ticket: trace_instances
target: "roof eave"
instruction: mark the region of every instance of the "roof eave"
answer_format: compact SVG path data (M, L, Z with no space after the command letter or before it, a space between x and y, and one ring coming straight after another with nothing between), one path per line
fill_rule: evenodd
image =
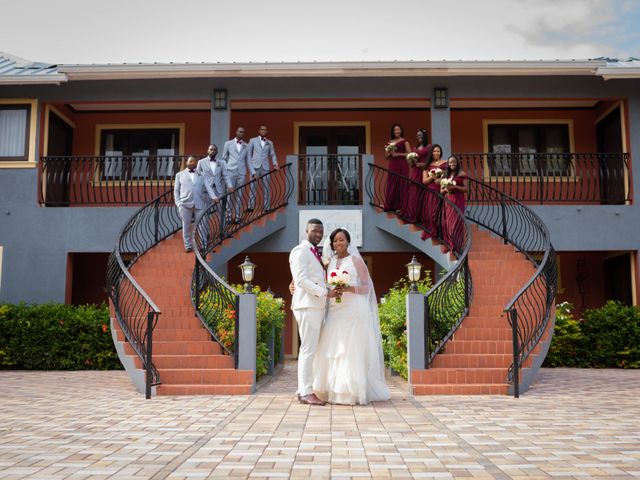
M632 67L606 67L602 68L599 68L597 74L606 80L617 79L636 79L640 78L640 68Z
M186 64L171 64L157 65L153 64L117 65L59 65L59 71L66 74L70 80L104 80L117 79L243 77L352 77L447 76L488 76L595 75L597 70L607 64L601 61L534 62L443 62L324 62L302 63L262 63Z
M58 85L62 83L66 83L68 80L67 76L63 74L50 74L48 75L10 75L4 76L0 75L0 85L27 85L50 84Z

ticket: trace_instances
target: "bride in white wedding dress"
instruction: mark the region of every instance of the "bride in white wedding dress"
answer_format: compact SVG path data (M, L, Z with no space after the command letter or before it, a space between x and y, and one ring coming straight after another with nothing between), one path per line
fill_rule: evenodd
M350 235L347 230L339 228L334 230L325 242L323 253L323 259L328 262L328 272L335 270L348 272L350 279L349 286L341 289L342 294L340 303L334 298L329 300L326 319L322 329L314 361L314 375L313 390L317 397L331 403L352 405L390 399L390 392L384 378L384 364L376 296L367 267L357 249L350 246Z

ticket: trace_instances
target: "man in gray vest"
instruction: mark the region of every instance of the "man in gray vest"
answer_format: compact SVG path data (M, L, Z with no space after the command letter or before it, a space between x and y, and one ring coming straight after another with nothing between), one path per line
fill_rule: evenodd
M226 209L227 201L226 193L234 191L233 190L228 173L226 161L217 158L218 149L216 145L212 144L208 148L208 152L207 156L199 160L197 167L197 171L203 175L205 189L209 201L215 204L218 204L217 209L220 217L219 222L219 227L220 235L223 236L225 217L224 213Z
M248 168L251 179L255 177L255 172L253 166L247 160L248 145L243 141L245 130L243 127L237 127L235 138L225 142L223 149L222 158L227 164L227 170L231 186L235 191L232 196L231 207L231 223L240 223L242 211L241 194L237 189L248 181L246 173Z
M266 137L267 133L267 127L263 125L259 127L258 136L251 139L248 146L248 160L254 169L255 173L259 180L251 184L250 195L249 211L252 211L256 205L256 199L258 187L258 182L262 185L264 201L264 211L270 211L270 184L272 175L262 176L270 171L270 163L272 163L275 170L279 170L276 154L273 142Z
M187 161L187 168L183 170L176 175L174 187L174 201L179 210L182 221L183 232L183 236L185 251L190 252L193 250L193 237L192 224L195 219L206 206L206 200L204 194L205 189L202 175L196 170L197 162L195 157L189 157Z

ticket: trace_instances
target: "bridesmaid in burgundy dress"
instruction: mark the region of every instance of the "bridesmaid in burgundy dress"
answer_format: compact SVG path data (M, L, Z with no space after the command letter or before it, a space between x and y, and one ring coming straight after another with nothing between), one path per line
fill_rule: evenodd
M428 135L425 129L419 129L416 135L417 145L412 151L418 155L418 159L410 163L409 170L409 177L416 183L422 183L423 175L423 171L427 164L430 148L431 147L428 143ZM410 223L415 224L421 222L422 212L422 204L424 196L421 192L421 188L414 184L410 184L406 204L403 209L404 213L403 219Z
M440 178L434 175L436 169L442 170L442 174L445 174L446 162L442 160L442 149L440 145L435 144L431 146L425 170L423 171L422 182L431 191L436 192L440 192ZM424 198L421 218L421 222L424 228L423 232L421 236L422 240L426 240L431 237L436 236L439 224L438 208L440 203L437 195L425 194Z
M461 168L457 158L453 155L448 158L447 179L455 181L455 185L449 184L445 186L441 184L441 192L446 198L457 206L464 215L465 211L465 193L469 190L466 182L467 174ZM445 204L443 211L443 235L444 245L442 249L443 253L453 250L457 250L461 247L462 239L461 235L463 230L462 219L454 212L452 206Z
M408 141L403 138L403 128L398 124L394 124L391 129L391 139L385 146L385 158L389 159L389 164L388 169L398 175L388 175L387 181L384 211L394 211L401 215L404 203L403 198L406 193L406 181L402 179L399 175L406 177L408 176L408 165L406 159L407 153L411 151L411 147Z

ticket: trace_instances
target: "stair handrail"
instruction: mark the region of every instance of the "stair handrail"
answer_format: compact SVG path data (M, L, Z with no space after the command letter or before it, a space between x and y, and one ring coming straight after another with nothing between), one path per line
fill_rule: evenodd
M181 221L173 200L173 188L158 196L135 212L128 220L119 233L117 243L108 260L107 277L107 291L112 303L115 317L128 342L141 360L145 374L145 394L148 399L151 395L151 387L161 383L160 375L152 359L153 331L162 312L133 276L130 269L144 253L181 228Z
M238 367L239 293L223 278L215 272L206 259L209 254L225 240L244 227L277 210L286 206L294 190L294 179L291 171L292 163L286 163L277 170L273 169L245 183L232 192L220 196L217 203L212 203L196 218L195 239L195 264L191 285L191 296L196 315L215 341L220 344L224 352L234 357L234 367ZM219 322L226 317L227 321L233 320L233 332L223 331L222 335L218 331ZM235 215L235 208L242 212L239 223L232 223L226 220L227 214ZM265 197L265 188L268 184L269 202ZM228 338L227 333L232 333Z
M551 243L548 229L540 217L531 209L514 198L480 181L469 178L466 215L470 220L501 237L505 244L510 243L532 263L536 268L532 276L505 306L503 310L506 314L512 330L513 360L508 372L508 382L513 384L514 397L519 397L519 378L522 365L539 343L548 327L553 312L558 276L555 251Z
M424 185L405 176L369 162L369 170L366 183L366 189L369 196L371 205L384 210L384 192L389 176L394 178L405 188L399 188L403 197L409 194L411 187L417 188L418 193L417 204L425 205L425 195L429 195L437 201L437 219L441 218L444 206L455 214L458 220L455 224L452 249L457 261L453 268L445 273L424 296L425 308L425 364L427 369L435 357L446 345L467 315L473 294L472 278L468 260L468 256L471 246L471 230L463 212L452 202L438 192L430 189ZM428 232L437 240L444 241L441 220L436 222L438 228L433 232Z

